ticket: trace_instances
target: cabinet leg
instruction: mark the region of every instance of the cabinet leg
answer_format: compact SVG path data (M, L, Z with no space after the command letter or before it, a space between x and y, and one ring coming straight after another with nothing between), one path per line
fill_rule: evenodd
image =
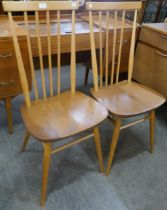
M154 151L154 137L155 123L155 111L151 111L150 114L150 152L153 153Z
M11 102L11 98L9 97L8 96L5 100L6 111L7 113L8 129L9 133L12 134L13 132L13 121L12 123L13 119L12 121L12 115Z

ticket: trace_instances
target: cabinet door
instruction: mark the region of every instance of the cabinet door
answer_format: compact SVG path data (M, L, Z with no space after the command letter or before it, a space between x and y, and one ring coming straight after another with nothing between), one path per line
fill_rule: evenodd
M153 48L141 43L138 43L137 50L136 50L134 66L133 79L160 92L163 95L167 98L167 55L164 54L164 52L159 51Z

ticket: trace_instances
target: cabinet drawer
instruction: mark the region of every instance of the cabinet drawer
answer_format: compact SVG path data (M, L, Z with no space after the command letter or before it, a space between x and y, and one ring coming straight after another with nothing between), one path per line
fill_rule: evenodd
M139 82L152 88L158 91L167 98L167 55L153 48L141 43L138 43L137 50L136 50L134 66L133 78Z
M139 39L140 40L151 45L163 50L167 52L167 36L164 35L158 32L153 31L145 28L142 28Z
M21 86L20 81L17 70L17 67L12 67L14 68L7 69L3 69L3 72L1 68L0 70L0 98L3 98L9 96L13 96L18 94L21 93Z
M13 43L14 42L10 39L6 40L1 40L0 43L0 98L3 98L9 96L13 96L18 94L22 92L21 84L20 81L19 74L17 66L17 62L14 48ZM26 40L24 39L19 40L19 41L21 52L23 56L24 63L26 72L26 75L28 79L29 87L31 90L31 79L30 66L28 57L28 53L27 49Z
M9 40L5 41L0 41L0 69L6 68L7 66L10 67L16 66L16 61L15 52L13 47L13 43L12 40Z

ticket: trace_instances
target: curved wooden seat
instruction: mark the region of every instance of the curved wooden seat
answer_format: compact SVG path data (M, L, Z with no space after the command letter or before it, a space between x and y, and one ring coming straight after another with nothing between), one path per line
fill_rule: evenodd
M141 114L148 112L157 108L165 102L165 98L157 92L147 87L146 87L134 82L129 83L125 81L120 83L116 85L112 85L99 87L99 90L96 92L92 90L91 92L96 99L108 109L111 114L115 115L122 118L127 117L129 117Z
M29 132L35 137L40 140L45 141L52 141L68 137L72 135L76 134L93 127L101 122L106 118L108 114L105 108L90 97L83 94L79 92L76 92L75 95L68 91L57 96L51 97L45 99L41 99L37 101L33 101L31 107L28 107L24 104L21 109L23 119L26 126Z

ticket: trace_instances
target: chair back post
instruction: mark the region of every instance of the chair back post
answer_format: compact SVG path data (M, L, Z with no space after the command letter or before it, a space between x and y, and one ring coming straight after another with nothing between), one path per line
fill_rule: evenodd
M86 7L89 12L90 35L91 45L92 65L94 80L94 88L96 92L98 89L98 73L99 71L100 77L99 75L100 81L100 86L102 86L102 79L105 75L105 80L104 85L112 85L114 82L114 75L116 76L115 81L116 85L119 81L119 78L121 63L123 44L124 32L126 28L128 29L130 28L132 32L130 43L128 71L128 81L130 82L132 77L133 65L134 58L135 36L136 30L137 12L141 7L141 2L133 1L135 2L87 2ZM98 71L97 57L96 56L96 50L93 27L95 25L99 24L99 41L100 45L99 56L99 66L100 70ZM134 17L133 22L128 22L129 28L125 25L127 24L126 17L126 11L134 11ZM94 23L93 16L92 12L98 12L99 16L99 21L97 24L97 18ZM102 39L101 31L102 27L105 33L105 43L101 43ZM106 55L102 56L102 51L101 46L105 47L105 54ZM112 54L110 59L109 55L110 47L112 50ZM110 63L111 65L111 69L109 69ZM108 46L111 44L112 42L112 46ZM108 80L110 76L110 81Z
M71 91L73 95L75 93L76 81L76 49L75 34L75 10L72 10L72 27L71 42ZM75 4L74 2L73 4Z
M29 59L31 70L31 74L35 96L35 100L39 100L39 89L35 75L35 71L33 57L34 48L33 43L37 48L37 52L39 59L41 78L41 83L43 99L47 97L47 90L46 73L44 69L44 62L43 57L47 52L48 60L48 66L49 96L53 97L53 84L54 86L53 78L52 55L53 44L55 45L57 53L57 94L60 94L61 88L61 79L60 75L61 71L60 66L61 68L61 19L61 11L71 11L72 15L71 23L72 31L70 35L71 37L71 58L70 73L71 89L71 93L74 94L76 86L76 55L75 32L75 12L79 7L79 2L61 1L28 1L24 2L4 1L3 4L4 10L8 13L11 31L15 50L20 78L24 96L27 106L31 106L31 100L23 61L19 45L19 41L18 37L20 36L19 31L17 25L14 21L12 16L12 12L20 11L24 13L23 25L25 26L22 31L24 31L23 37L24 36L26 37ZM35 29L32 36L31 32L30 25L32 21L28 16L28 11L35 12L35 17L33 21L35 24ZM51 15L51 11L55 11L57 15L56 17L56 21L54 21L56 29L56 33L52 34ZM41 20L39 14L40 11L44 12L45 16L44 22L46 23L45 28L43 33L43 28L41 28ZM47 47L46 52L43 48L43 43L46 42ZM56 40L54 44L52 41L54 36L56 36Z
M90 32L90 36L91 52L92 67L93 73L94 89L96 91L98 91L98 70L96 56L96 52L94 38L94 30L93 23L92 12L90 8L89 13L89 18ZM91 7L91 4L88 5L87 3L88 8L89 7Z
M128 72L128 80L129 84L131 82L133 70L134 60L135 45L136 33L136 28L137 14L137 10L135 10L133 25L132 32L131 40L130 51L129 57Z
M10 12L8 12L9 22L12 35L15 51L17 61L18 69L20 77L23 93L25 97L25 101L28 108L29 107L31 106L31 102L29 93L28 84L25 71L23 62L19 46L19 44L15 29L15 25L13 20L12 13Z

